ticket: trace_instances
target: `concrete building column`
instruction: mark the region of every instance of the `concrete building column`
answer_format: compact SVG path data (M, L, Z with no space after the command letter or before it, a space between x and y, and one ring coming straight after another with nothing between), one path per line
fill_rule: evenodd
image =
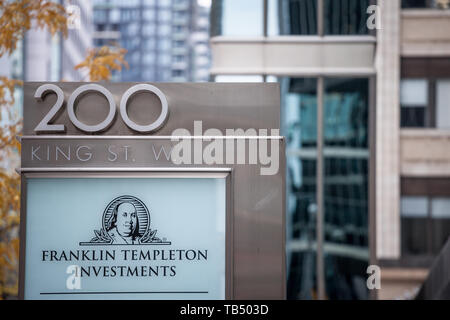
M376 130L376 253L377 259L396 259L400 257L400 179L399 173L400 169L400 103L399 99L400 93L400 43L401 35L400 24L401 0L380 0L379 4L382 29L377 31L377 48L376 61L377 77Z

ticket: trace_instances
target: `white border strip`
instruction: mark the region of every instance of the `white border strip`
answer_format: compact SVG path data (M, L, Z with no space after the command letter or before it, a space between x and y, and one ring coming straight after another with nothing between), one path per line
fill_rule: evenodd
M173 140L175 141L185 139L199 139L203 140L222 139L257 139L284 140L284 136L96 136L86 135L88 136L80 135L81 136L73 135L62 136L54 135L25 135L23 136L15 136L19 141L24 140L53 140L74 139L85 140L83 139L92 140L106 140L110 139L117 140L115 139L122 140Z
M24 167L22 168L17 168L16 172L20 173L25 172L232 172L232 168L213 168L193 167L195 168L185 167L180 168L178 167Z

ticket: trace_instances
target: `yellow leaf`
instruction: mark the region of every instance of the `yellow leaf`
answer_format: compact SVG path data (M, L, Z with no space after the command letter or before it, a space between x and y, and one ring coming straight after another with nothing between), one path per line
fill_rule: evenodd
M111 76L112 70L116 70L120 71L124 65L128 69L128 65L125 60L124 57L127 51L119 46L104 46L100 48L90 49L85 60L75 66L75 69L87 69L91 81L110 80Z

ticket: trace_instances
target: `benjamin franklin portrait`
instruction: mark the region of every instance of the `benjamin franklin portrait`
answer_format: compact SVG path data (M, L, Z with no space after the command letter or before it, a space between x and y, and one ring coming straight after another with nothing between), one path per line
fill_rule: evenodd
M103 218L103 225L111 240L111 244L138 244L142 236L147 232L149 224L149 215L148 210L144 204L137 198L130 196L123 196L113 200L106 208Z
M155 243L170 245L172 243L165 238L161 239L156 236L157 230L150 230L150 214L145 204L140 200L133 196L120 196L111 201L105 208L102 218L102 228L99 230L94 230L95 236L88 242L80 242L80 245L139 245Z

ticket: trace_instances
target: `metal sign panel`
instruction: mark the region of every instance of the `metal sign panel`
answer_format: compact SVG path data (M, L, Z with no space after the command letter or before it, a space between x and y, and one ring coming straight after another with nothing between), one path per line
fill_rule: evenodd
M21 298L30 299L280 299L285 298L284 205L284 140L279 135L279 89L277 84L246 84L54 83L26 83L24 94L24 134L21 138L22 150L22 186L20 292Z

